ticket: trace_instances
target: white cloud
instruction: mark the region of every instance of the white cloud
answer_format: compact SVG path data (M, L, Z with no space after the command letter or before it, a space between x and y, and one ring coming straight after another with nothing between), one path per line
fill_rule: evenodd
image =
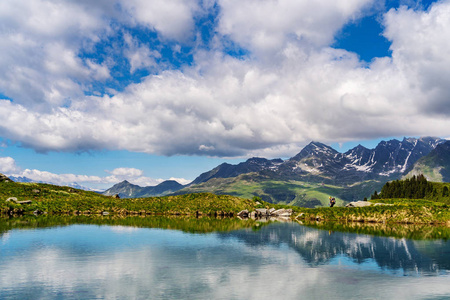
M9 174L14 173L19 171L20 169L16 164L14 159L10 157L0 157L0 173Z
M0 46L0 91L17 102L38 109L47 109L67 104L70 98L83 95L83 85L93 80L103 80L109 78L109 71L107 67L90 60L85 63L78 56L80 49L86 46L91 45L99 40L98 36L109 31L109 26L101 10L81 5L70 1L60 2L40 0L30 2L22 0L8 0L0 2L0 38L2 42Z
M128 47L124 52L125 57L127 58L130 64L130 72L133 73L137 70L143 68L156 67L157 65L155 58L160 58L161 54L157 51L154 50L152 51L147 47L143 45L139 45L139 42L135 39L129 34L125 32L124 36L124 40Z
M273 59L273 55L285 48L287 43L294 41L304 46L321 47L329 45L333 41L334 35L345 23L361 14L361 10L373 2L372 0L330 1L326 0L310 1L286 0L275 1L267 0L251 0L247 1L219 0L221 8L221 14L219 32L224 35L228 36L234 41L258 54L271 55L265 59Z
M385 35L392 43L391 48L395 65L402 73L406 75L411 89L416 89L420 98L416 97L416 105L426 113L431 113L448 115L450 111L449 99L450 89L448 82L450 75L450 60L448 54L450 47L450 40L445 37L450 36L450 1L441 1L436 3L426 12L409 9L402 7L397 10L392 10L387 13L384 20L386 28Z
M0 91L14 101L0 100L0 136L40 151L79 151L95 149L117 149L167 155L183 154L188 155L244 156L256 154L289 156L302 144L314 140L329 142L376 138L381 136L424 135L447 136L450 123L448 102L450 91L446 78L450 78L449 35L450 1L435 2L429 11L402 8L388 12L384 17L385 35L392 43L392 56L374 60L370 65L361 63L356 54L328 47L342 26L363 14L374 1L244 1L217 1L220 9L211 50L193 49L193 63L178 70L160 71L158 75L146 77L111 96L84 96L85 87L96 80L106 80L112 76L108 64L78 57L80 49L87 49L112 32L111 21L130 26L145 26L156 29L163 39L193 40L195 17L213 3L205 0L201 5L196 1L137 1L117 2L99 1L89 7L88 1L57 3L41 0L28 5L26 1L1 1L0 6ZM126 33L124 53L133 73L138 69L157 67L155 60L159 54ZM234 42L249 51L248 55L237 59L223 53L224 43Z
M107 172L115 176L138 177L143 175L143 171L138 169L132 168L117 168L112 171L109 171Z
M130 15L133 21L146 26L152 29L155 29L164 36L171 39L184 40L193 35L194 25L193 15L199 8L197 0L187 0L183 1L173 0L155 0L151 1L141 0L125 0L120 3Z
M42 171L34 169L26 169L20 173L14 175L22 176L38 182L43 182L50 183L58 185L67 185L73 183L101 183L105 180L98 176L77 175L73 174L57 174L45 171Z

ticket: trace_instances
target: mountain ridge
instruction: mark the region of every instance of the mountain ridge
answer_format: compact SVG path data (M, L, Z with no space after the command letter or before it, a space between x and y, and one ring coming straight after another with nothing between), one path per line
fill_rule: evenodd
M400 141L395 139L387 141L381 141L373 150L360 145L341 153L331 147L319 142L313 141L307 145L297 154L286 160L254 157L235 165L224 163L200 175L187 185L183 186L179 184L167 190L159 186L157 193L154 187L137 188L130 184L128 190L116 191L120 196L135 197L158 196L172 193L177 194L208 191L219 194L228 192L234 195L261 196L267 201L289 203L319 203L324 204L325 196L330 193L338 193L343 201L362 200L358 198L369 196L373 193L373 189L381 186L387 181L400 178L413 169L415 163L435 149L439 145L447 141L436 137L406 138ZM298 185L302 182L316 184L316 188L321 189L320 195L301 194L301 189L293 188L290 182L294 182ZM243 189L249 189L256 182L265 183L243 194ZM272 188L270 182L286 183L289 188L280 184ZM241 187L230 190L229 185ZM326 186L332 187L327 191L323 191ZM133 194L132 189L138 190ZM247 188L243 186L245 181ZM320 185L326 185L323 189Z

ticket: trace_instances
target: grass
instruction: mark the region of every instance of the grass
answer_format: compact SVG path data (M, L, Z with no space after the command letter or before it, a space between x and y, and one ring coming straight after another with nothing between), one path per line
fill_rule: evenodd
M448 204L429 200L419 199L385 199L373 201L388 204L386 205L348 208L344 207L322 208L306 209L300 208L295 211L303 214L300 219L309 220L318 220L348 222L391 223L416 224L441 224L446 226L450 226L450 212Z
M217 195L206 193L190 194L174 196L128 199L116 199L93 192L89 192L66 187L44 184L33 184L9 182L0 182L0 213L7 214L29 214L37 210L51 214L100 214L105 211L114 214L158 214L175 215L179 214L192 215L202 214L211 215L229 215L234 214L244 209L252 210L258 206L254 199L244 199L227 195ZM32 200L32 204L18 204L4 201L10 197L16 197L19 201L26 200Z
M311 183L300 181L283 181L267 180L259 178L256 180L251 176L246 174L233 178L226 178L212 179L207 182L189 188L183 189L182 193L189 193L208 192L216 194L226 194L248 199L251 199L256 196L267 202L288 205L309 207L324 206L328 206L328 197L332 196L336 197L337 205L342 205L346 202L340 196L345 194L345 188L337 186L315 183Z
M228 195L218 195L207 193L198 193L173 196L129 199L116 199L91 192L47 184L0 182L0 214L16 215L31 214L35 211L44 212L55 215L86 214L100 214L107 212L113 215L221 215L235 216L240 211L246 209L250 211L262 207L268 208L273 207L277 209L288 206L268 203L258 199L246 199ZM448 199L435 200L422 199L418 200L404 199L383 199L375 201L391 205L364 207L360 208L328 207L309 208L290 206L296 215L303 213L301 220L316 220L348 222L397 223L414 224L442 224L450 227L450 216ZM10 197L16 197L19 201L32 200L32 204L18 204L4 201ZM317 190L318 195L325 195L334 187L320 185ZM278 185L272 182L270 188Z

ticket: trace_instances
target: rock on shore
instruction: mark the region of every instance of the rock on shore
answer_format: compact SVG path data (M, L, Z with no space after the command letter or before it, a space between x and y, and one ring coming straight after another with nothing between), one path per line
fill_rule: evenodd
M236 215L242 218L246 218L273 217L290 217L292 214L292 209L279 209L277 210L273 208L268 209L264 208L259 208L254 211L250 212L247 210L243 210L241 211Z

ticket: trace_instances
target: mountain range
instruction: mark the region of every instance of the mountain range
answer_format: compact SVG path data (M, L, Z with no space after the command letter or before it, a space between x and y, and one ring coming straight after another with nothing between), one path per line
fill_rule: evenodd
M433 137L423 137L418 139L414 138L405 138L401 141L397 140L382 141L372 150L359 145L345 153L341 153L330 147L319 142L312 142L302 149L298 154L287 160L277 159L251 158L244 162L235 165L224 163L211 170L201 174L189 184L184 186L173 181L166 181L154 187L140 187L125 181L117 184L105 191L106 195L118 194L122 197L144 197L197 192L210 192L218 194L229 194L244 197L250 197L257 196L268 202L291 204L310 207L325 205L329 195L336 196L340 202L360 200L365 197L369 197L376 189L380 190L385 182L420 172L437 181L448 181L450 177L450 141Z

